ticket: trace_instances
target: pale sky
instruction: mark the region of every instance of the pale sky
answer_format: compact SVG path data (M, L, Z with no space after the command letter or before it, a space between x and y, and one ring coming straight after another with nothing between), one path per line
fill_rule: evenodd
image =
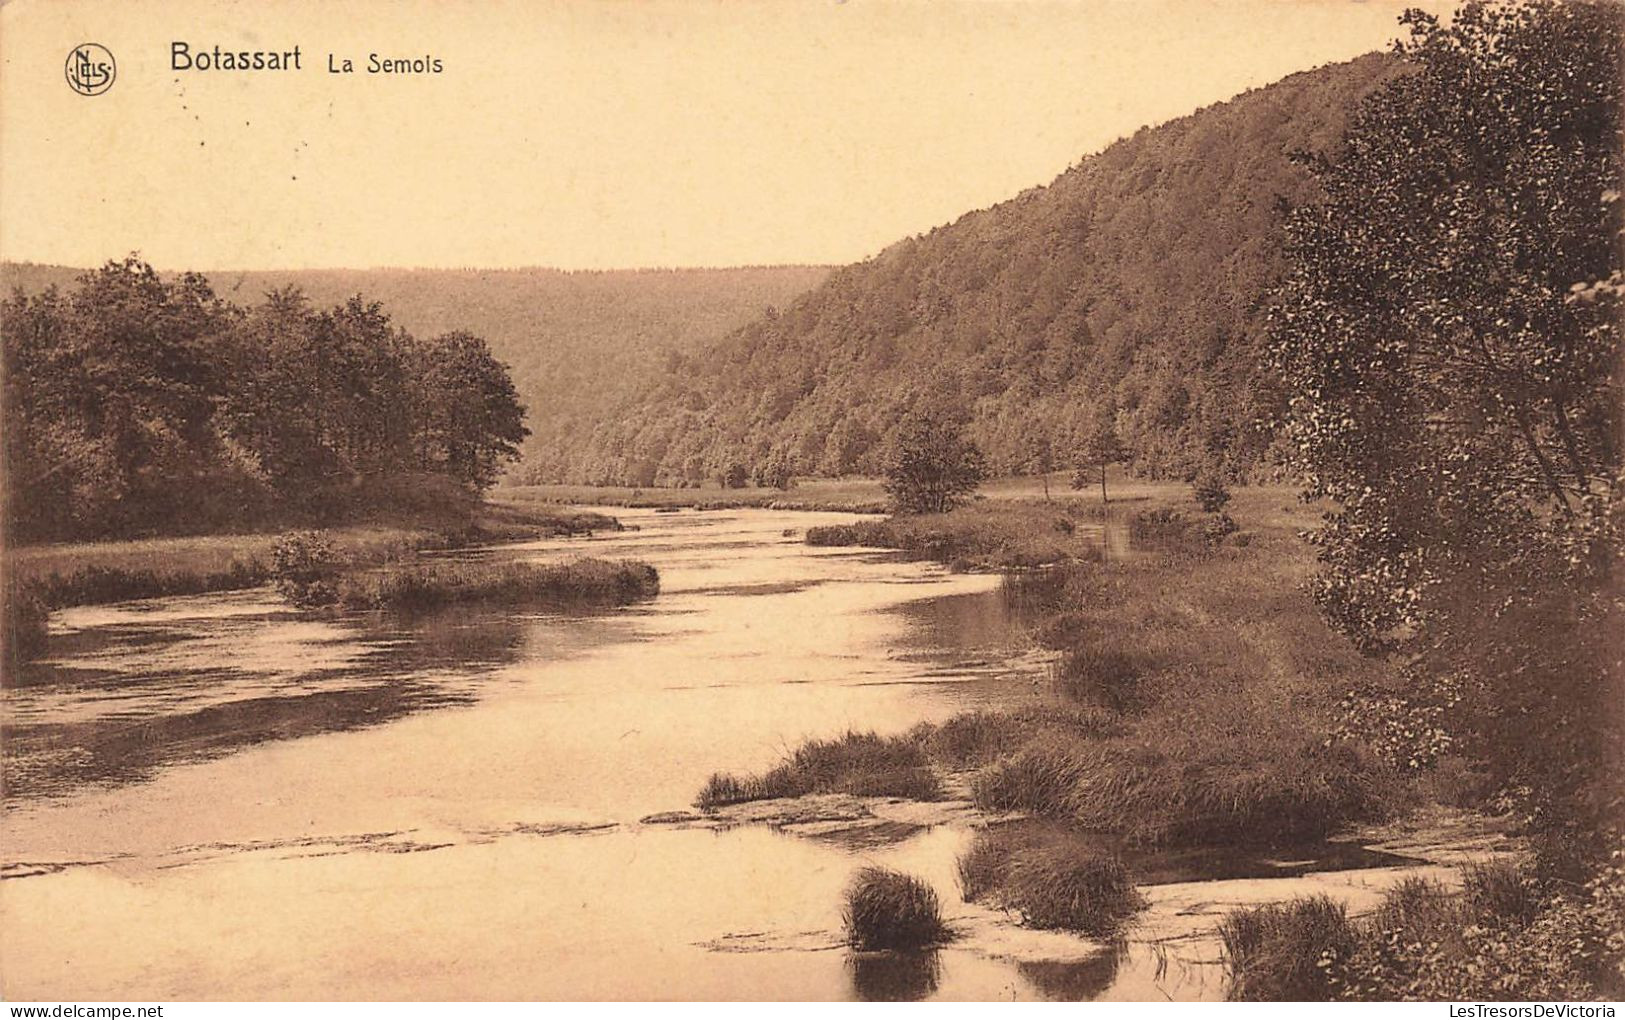
M0 258L89 265L136 250L161 269L435 266L591 268L848 262L1043 182L1119 137L1314 66L1382 48L1398 34L1402 2L1335 0L951 0L535 2L397 0L347 3L12 0L0 9ZM301 72L172 72L170 53L176 39L196 49L301 49ZM79 96L64 80L67 55L83 42L104 44L117 60L117 79L103 95ZM367 75L370 52L389 57L437 56L441 75ZM328 53L362 68L352 76L327 73Z

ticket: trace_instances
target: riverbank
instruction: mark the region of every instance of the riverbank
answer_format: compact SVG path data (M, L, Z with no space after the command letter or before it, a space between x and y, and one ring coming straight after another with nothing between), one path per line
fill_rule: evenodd
M35 655L43 644L47 616L55 610L136 599L240 590L268 584L275 576L277 549L286 531L267 531L236 534L183 536L95 542L39 544L4 550L4 630L7 667ZM623 527L614 517L589 511L500 501L485 501L448 510L436 509L321 530L321 536L335 563L350 571L362 571L395 561L409 561L422 552L501 542L590 535Z
M274 548L284 531L257 532L21 546L4 551L4 565L8 583L32 590L53 609L167 595L197 594L257 586L270 580ZM456 548L487 543L579 535L620 530L621 524L612 516L547 506L488 501L454 525L439 517L406 518L321 529L337 556L356 566L375 564L406 552Z
M651 488L551 484L502 487L499 497L515 505L528 506L566 505L661 509L719 510L753 508L821 512L885 513L890 505L878 479L853 478L849 479L808 479L785 489L754 486L727 488L711 483L689 488Z
M1122 873L1147 883L1147 862L1179 854L1241 857L1326 843L1376 840L1381 829L1428 812L1457 812L1466 827L1495 828L1473 810L1489 793L1476 769L1403 719L1372 714L1370 694L1400 690L1389 665L1362 656L1323 622L1303 587L1314 567L1314 551L1301 536L1317 515L1286 488L1239 489L1223 514L1202 511L1183 486L1163 486L1108 510L1070 502L987 500L948 515L870 522L807 532L811 545L863 544L902 549L953 566L1006 566L1005 598L1023 610L1033 645L1053 657L1047 683L1012 689L995 706L893 736L859 733L808 743L766 773L715 775L695 797L702 812L726 815L743 804L790 796L886 796L935 803L950 782L963 784L970 807L987 820L1021 816L1041 823L1040 835L1013 839L1001 825L977 824L982 834L961 860L959 882L966 900L1010 910L1034 927L1098 933L1135 925L1142 904L1118 893ZM1235 907L1245 924L1245 907L1322 891L1280 885ZM1460 884L1449 864L1421 855L1435 870L1419 875L1447 892ZM1363 895L1347 901L1363 912L1388 901ZM1127 550L1102 556L1114 534ZM1258 994L1257 978L1230 994ZM1202 936L1216 947L1217 917ZM1069 551L1087 533L1091 552Z
M505 486L495 491L498 498L522 505L612 506L632 508L712 510L756 508L798 511L886 514L892 506L879 477L797 478L788 489L754 486L727 489L713 482L686 488L629 487L552 484ZM993 479L983 484L980 496L990 501L1036 500L1099 505L1098 488L1092 486L1081 493L1070 488L1070 472L1054 472L1046 476L1039 475ZM1114 465L1108 473L1109 504L1119 509L1160 499L1182 486L1131 478Z

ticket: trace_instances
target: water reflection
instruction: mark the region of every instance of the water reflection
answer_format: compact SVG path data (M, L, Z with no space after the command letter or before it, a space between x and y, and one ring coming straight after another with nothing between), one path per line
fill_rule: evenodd
M854 998L861 1001L920 1001L935 993L941 981L942 966L939 949L913 951L857 952L848 955L847 965L852 984Z
M1117 977L1119 969L1128 951L1126 942L1116 941L1103 952L1081 961L1024 961L1017 964L1018 972L1045 998L1054 1001L1092 1001L1110 988Z
M191 620L142 619L136 612L120 624L68 633L53 649L53 660L25 666L7 697L3 738L7 801L62 795L86 784L115 785L144 781L165 765L217 757L250 745L383 724L417 711L472 704L482 677L519 656L536 621L521 616L458 608L406 620L378 615L314 622L280 610L207 619L212 631Z

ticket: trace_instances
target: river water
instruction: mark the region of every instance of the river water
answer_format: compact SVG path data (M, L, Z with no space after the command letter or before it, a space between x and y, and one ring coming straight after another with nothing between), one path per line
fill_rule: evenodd
M288 611L266 590L87 607L56 614L49 653L7 691L3 993L10 999L423 998L1043 998L1068 982L963 948L920 959L852 957L834 945L841 888L863 863L898 865L926 876L953 901L952 863L969 832L941 825L884 846L857 846L750 826L722 831L639 824L647 814L686 807L712 770L760 770L803 739L858 728L894 732L983 703L1031 677L1003 664L1013 636L994 577L955 574L873 552L805 547L798 531L851 516L759 511L621 515L640 530L594 538L540 542L468 554L542 559L581 554L640 557L661 570L662 595L638 607L587 616L466 610L409 625L366 618L317 619Z
M1008 917L959 901L953 863L974 837L967 817L849 831L682 827L644 819L686 808L712 771L760 771L804 740L859 729L887 733L1034 692L1041 671L994 576L960 575L877 551L808 548L799 537L806 527L854 520L852 515L743 511L620 514L636 531L457 553L544 560L583 555L642 558L661 571L660 597L616 612L573 614L466 608L415 621L297 614L264 590L80 608L53 615L49 651L4 690L5 801L0 992L10 1000L409 999L1211 999L1223 993L1211 923L1230 905L1310 891L1369 897L1401 873L1369 871L1367 858L1246 861L1228 853L1157 880L1139 938L1114 949L1060 934L1024 932ZM965 939L919 955L850 954L839 943L841 889L868 863L900 868L929 880Z

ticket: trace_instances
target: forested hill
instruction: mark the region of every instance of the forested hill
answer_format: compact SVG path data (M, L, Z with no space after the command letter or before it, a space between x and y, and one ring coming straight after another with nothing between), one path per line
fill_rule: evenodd
M495 356L509 366L520 397L529 409L526 461L557 470L561 452L585 441L607 412L637 392L640 384L665 372L668 352L693 350L740 327L773 306L782 307L826 278L829 268L803 266L591 272L545 270L334 270L283 272L223 272L199 266L221 297L249 305L270 290L292 284L301 288L317 308L335 305L354 295L381 302L393 321L422 339L461 329L485 338ZM16 286L35 294L54 284L68 289L83 270L13 262L0 266L0 284L7 295Z
M1076 428L1104 405L1141 470L1175 474L1216 456L1237 470L1256 464L1270 437L1254 424L1270 414L1278 397L1261 362L1264 296L1282 267L1280 198L1297 203L1313 195L1307 173L1289 154L1333 150L1358 100L1399 70L1396 59L1374 55L1300 74L1123 140L1065 172L1053 183L894 246L869 261L835 271L825 284L776 314L771 312L696 355L682 357L580 445L561 451L569 478L643 483L713 476L732 462L752 469L787 456L797 474L874 471L881 446L911 398L938 393L974 412L972 431L996 471L1027 470L1039 463L1045 439L1053 444L1056 465L1066 464Z

